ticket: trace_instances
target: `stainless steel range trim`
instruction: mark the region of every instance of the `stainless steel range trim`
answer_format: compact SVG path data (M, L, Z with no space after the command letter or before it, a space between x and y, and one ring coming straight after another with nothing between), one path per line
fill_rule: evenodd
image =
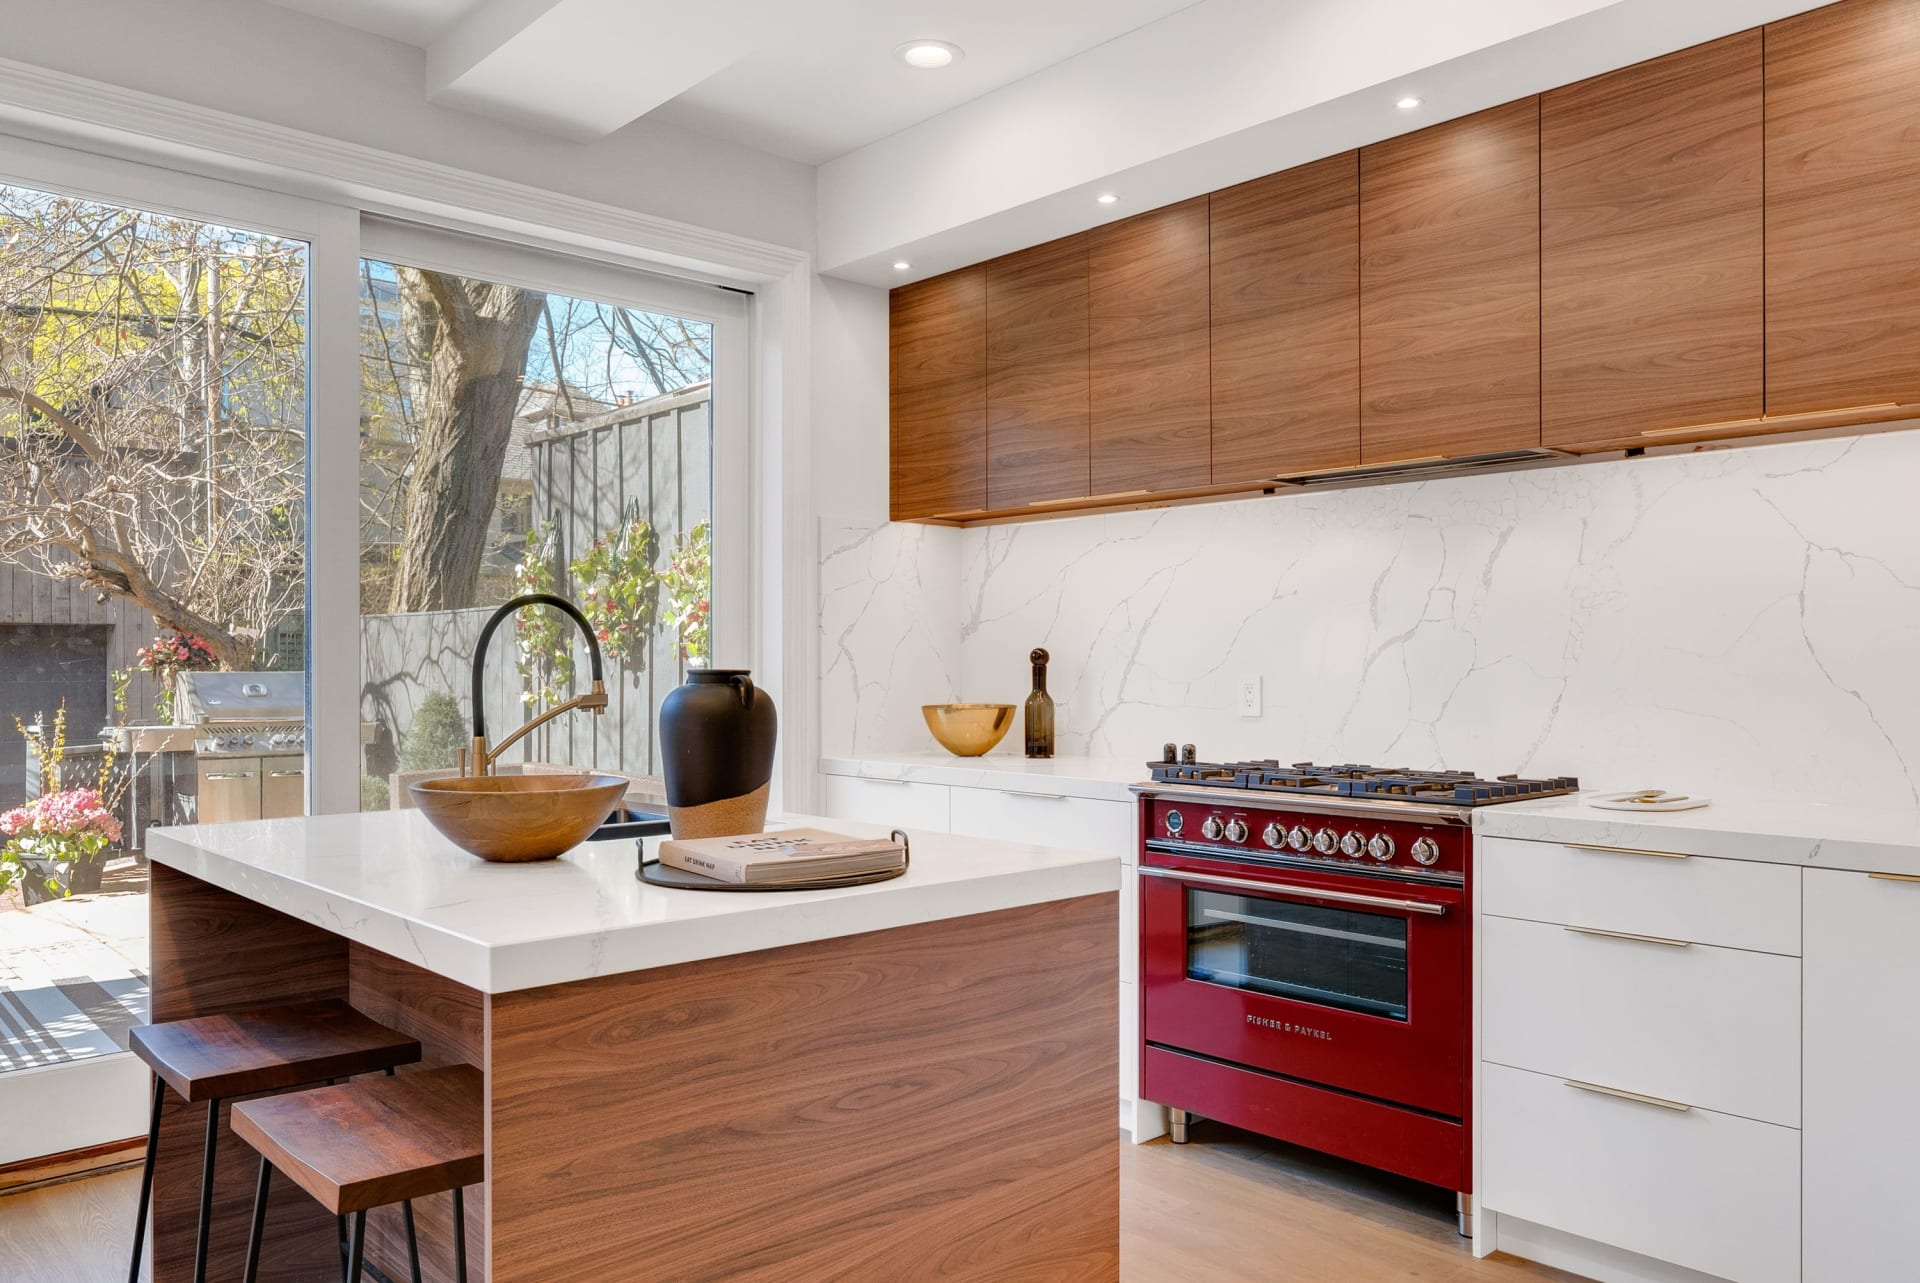
M1372 815L1451 824L1462 827L1471 826L1471 806L1301 794L1282 791L1200 785L1180 786L1137 784L1129 789L1140 796L1206 803L1229 809L1239 806L1247 809L1288 810L1321 815Z
M1432 902L1375 896L1300 885L1262 882L1250 879L1234 878L1141 865L1138 872L1143 876L1150 876L1211 886L1273 894L1278 893L1353 905L1391 909L1432 916L1445 916L1449 906Z
M1147 852L1290 870L1313 871L1388 881L1460 886L1466 879L1462 873L1396 865L1384 866L1344 859L1301 857L1237 847L1223 847L1179 839L1151 838L1144 843Z

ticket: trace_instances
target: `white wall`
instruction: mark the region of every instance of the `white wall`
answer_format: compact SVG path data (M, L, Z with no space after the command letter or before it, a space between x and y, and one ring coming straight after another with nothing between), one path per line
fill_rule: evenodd
M858 672L846 714L823 722L825 752L926 750L914 706L931 699L1020 700L1031 646L1052 649L1061 752L1149 758L1165 740L1196 742L1203 757L1274 756L1577 775L1590 787L1663 787L1725 795L1779 792L1920 813L1920 514L1910 491L1920 468L1920 431L1795 443L967 530L887 527L857 544L855 529L824 532L826 558L822 661L828 677ZM1264 679L1265 716L1243 720L1233 710L1240 674ZM955 583L933 579L951 556L960 564ZM930 620L924 644L902 621ZM956 626L955 645L931 630Z
M590 145L573 143L425 103L421 50L253 0L0 0L0 56L236 114L778 244L811 250L814 225L814 173L811 167L644 120Z

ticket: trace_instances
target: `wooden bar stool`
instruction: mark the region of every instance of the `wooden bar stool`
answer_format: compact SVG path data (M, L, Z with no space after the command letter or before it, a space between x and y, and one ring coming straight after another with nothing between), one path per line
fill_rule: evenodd
M448 1191L452 1198L454 1262L456 1283L466 1283L463 1187L484 1180L483 1075L470 1065L452 1065L394 1077L378 1078L237 1103L232 1110L232 1130L262 1154L244 1277L245 1283L256 1281L272 1173L276 1167L336 1216L351 1216L346 1283L359 1283L364 1260L367 1210ZM416 1280L419 1276L417 1249L411 1262Z
M138 1281L149 1212L165 1088L169 1086L187 1103L206 1102L208 1109L194 1275L195 1283L205 1283L220 1104L230 1098L321 1083L417 1062L421 1057L420 1042L370 1020L342 1000L323 1000L133 1027L129 1034L130 1049L152 1068L156 1080L129 1277L130 1283Z

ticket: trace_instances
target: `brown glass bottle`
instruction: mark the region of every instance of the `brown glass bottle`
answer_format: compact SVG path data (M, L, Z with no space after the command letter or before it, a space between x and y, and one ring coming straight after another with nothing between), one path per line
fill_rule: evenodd
M1033 687L1025 703L1025 755L1030 758L1051 758L1054 753L1054 703L1046 689L1046 671L1050 656L1045 648L1035 648L1030 653Z

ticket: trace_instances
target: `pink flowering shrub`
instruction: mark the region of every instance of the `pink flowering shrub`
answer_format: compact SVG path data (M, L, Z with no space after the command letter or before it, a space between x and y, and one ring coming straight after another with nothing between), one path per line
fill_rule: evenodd
M7 839L0 849L0 891L8 888L19 878L21 859L28 858L71 865L92 859L122 838L122 824L103 805L98 791L90 788L73 788L52 792L22 806L0 813L0 837Z

